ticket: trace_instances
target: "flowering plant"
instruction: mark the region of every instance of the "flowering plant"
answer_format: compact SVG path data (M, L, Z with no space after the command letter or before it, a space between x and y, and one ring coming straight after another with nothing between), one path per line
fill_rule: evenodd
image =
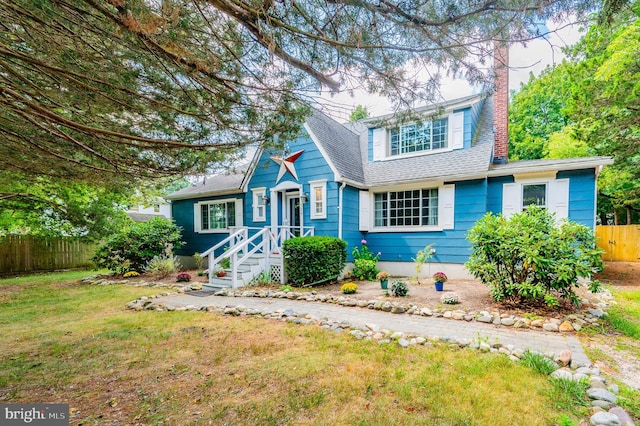
M188 282L192 279L191 278L190 274L186 273L179 273L181 274L177 274L176 279L177 282Z
M376 275L376 279L380 280L384 280L389 278L389 273L385 271L381 271Z
M367 246L367 242L364 238L361 242L362 246L360 249L358 247L354 247L352 253L354 261L353 275L361 280L366 280L368 281L373 280L379 270L375 267L380 257L381 253L374 254Z
M139 276L140 274L138 272L134 271L128 271L130 272L126 272L123 276L124 278L135 277Z
M352 294L357 292L358 288L358 287L355 283L351 282L347 282L341 286L341 291L345 294Z
M445 273L441 272L437 272L433 275L432 279L433 278L435 282L441 282L443 283L447 281L448 279L448 278Z
M444 294L443 294L441 298L442 303L447 304L455 304L459 303L459 298L457 294L452 292L448 292Z

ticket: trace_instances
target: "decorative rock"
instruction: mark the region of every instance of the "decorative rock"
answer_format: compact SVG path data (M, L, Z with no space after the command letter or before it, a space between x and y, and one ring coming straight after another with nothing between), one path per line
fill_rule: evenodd
M357 339L360 340L366 337L366 334L359 330L354 330L349 333Z
M391 309L391 313L397 314L401 314L405 312L405 308L402 306L393 306Z
M619 392L619 386L615 383L610 383L608 387L607 388L609 391L615 394L618 394Z
M392 310L393 306L390 302L384 302L381 308L382 311L389 312Z
M606 412L598 412L591 416L590 421L591 425L614 426L621 426L619 418L614 414Z
M501 325L510 326L514 325L515 321L513 318L509 317L507 318L505 318L501 319Z
M401 338L398 340L398 344L403 348L407 348L409 345L409 341L403 338Z
M491 350L491 346L488 343L484 342L480 342L479 345L479 349L483 352L488 352Z
M606 315L606 313L600 309L589 309L587 312L591 315L596 318L601 318Z
M528 327L527 321L524 319L518 319L513 326L515 328L524 328Z
M453 312L451 311L445 311L443 315L444 318L452 318L453 314Z
M574 331L574 329L572 325L569 321L565 321L561 323L558 328L559 332L570 332Z
M494 317L486 315L488 316L481 316L477 318L478 323L479 322L486 323L491 323L493 320L493 318Z
M611 409L612 405L610 402L602 400L593 400L592 402L591 400L591 405L597 407L603 408L605 410Z
M424 316L429 316L433 315L433 312L428 308L423 308L420 310L420 314Z
M569 371L565 369L560 369L553 371L550 376L557 379L569 380L573 380L573 374Z
M556 362L562 366L566 366L569 365L570 361L571 361L572 355L571 351L567 350L562 350L558 355L555 360Z
M542 330L553 332L558 332L559 328L557 324L549 322L548 323L544 323L542 327L544 329Z
M609 414L613 414L617 416L622 426L635 426L635 424L630 416L625 410L620 407L614 407L609 410Z
M544 323L544 320L542 319L537 319L530 322L532 323L530 325L533 327L542 327Z
M591 388L587 390L587 394L591 399L596 400L602 400L607 401L614 404L617 402L617 397L612 393L606 390L597 388Z

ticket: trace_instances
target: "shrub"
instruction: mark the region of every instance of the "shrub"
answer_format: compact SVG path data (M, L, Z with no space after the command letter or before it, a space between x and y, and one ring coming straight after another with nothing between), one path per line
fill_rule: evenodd
M577 305L579 300L573 288L579 286L578 281L579 277L588 278L602 269L601 251L597 247L594 233L590 228L567 220L556 223L554 214L542 208L532 206L523 212L506 219L500 215L496 216L489 213L477 222L467 235L472 247L472 253L469 260L465 265L474 276L490 287L490 294L497 302L505 301L518 304L528 302L543 303L549 306L558 306L561 300L568 300ZM591 284L591 291L597 291L600 284L596 281Z
M134 223L120 232L111 236L103 245L98 248L92 259L97 268L106 268L114 272L121 274L129 270L142 271L150 260L157 256L170 253L173 248L180 248L183 243L180 239L181 228L176 226L173 222L163 218L156 218L144 223Z
M356 284L352 282L347 282L341 286L341 291L345 294L353 294L357 292L358 288L357 284Z
M419 278L421 270L423 265L429 263L435 253L435 249L433 249L433 243L425 246L423 250L418 251L416 258L411 259L415 262L416 275L416 279L419 285Z
M173 273L177 272L181 267L180 263L177 258L178 257L172 256L161 255L153 258L148 262L145 268L146 273L154 276L161 279L166 277Z
M352 271L353 275L361 280L365 280L370 281L374 280L379 271L376 266L381 253L375 254L369 250L366 240L362 239L362 248L355 247L352 252L354 260L354 267Z
M346 243L338 238L326 236L308 236L293 238L285 241L282 248L286 269L290 283L296 286L311 285L335 279L342 273L346 262Z
M196 268L197 270L201 270L203 265L204 259L202 255L198 252L196 252L195 254L194 252L193 258L195 262Z
M403 297L407 295L408 291L409 291L408 286L405 282L401 281L393 281L390 286L389 290L392 296L401 297Z
M186 273L181 273L176 276L176 281L179 282L188 282L192 279L191 278L190 274Z

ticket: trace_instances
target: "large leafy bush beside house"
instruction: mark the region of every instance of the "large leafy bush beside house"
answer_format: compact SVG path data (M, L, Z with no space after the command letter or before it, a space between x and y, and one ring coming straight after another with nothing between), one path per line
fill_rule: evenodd
M128 271L143 271L149 262L156 256L168 256L172 250L180 248L183 244L181 240L181 228L175 225L172 221L162 218L154 218L147 222L141 223L133 223L128 227L113 235L102 245L98 249L92 259L97 268L106 268L114 272L122 274Z
M500 215L487 214L474 225L467 235L472 247L472 253L466 266L473 275L491 288L490 293L495 300L516 303L532 302L555 306L565 299L578 305L579 299L573 289L578 286L578 278L588 278L602 269L601 251L597 248L595 236L592 229L568 220L556 221L554 214L543 208L531 206L524 211L513 215L508 219ZM597 291L598 283L592 282L592 289Z

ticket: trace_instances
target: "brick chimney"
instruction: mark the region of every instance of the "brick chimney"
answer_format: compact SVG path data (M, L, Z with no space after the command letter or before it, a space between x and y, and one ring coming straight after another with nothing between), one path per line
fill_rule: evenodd
M494 128L494 143L493 164L506 164L508 157L508 109L509 89L508 72L509 74L508 62L508 44L505 42L494 40L494 71L495 75L494 84L493 112Z

